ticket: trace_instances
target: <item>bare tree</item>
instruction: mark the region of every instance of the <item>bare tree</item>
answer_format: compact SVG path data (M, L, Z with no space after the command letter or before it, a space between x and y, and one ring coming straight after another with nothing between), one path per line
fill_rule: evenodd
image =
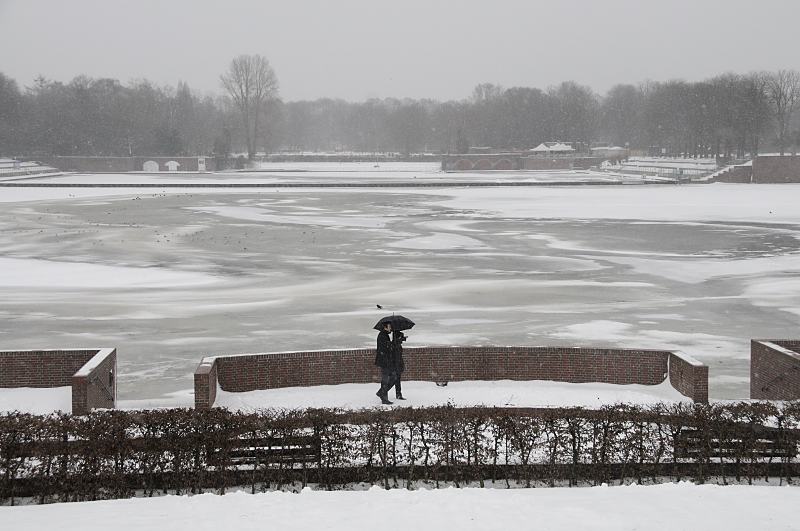
M793 113L800 101L800 73L793 70L780 70L774 73L767 74L765 87L768 100L772 106L772 110L775 116L778 128L778 142L781 156L785 152L787 130Z
M240 55L232 60L227 72L221 76L221 82L240 112L244 128L249 160L254 159L259 133L260 119L266 105L269 101L277 97L278 91L278 79L266 58L260 55Z

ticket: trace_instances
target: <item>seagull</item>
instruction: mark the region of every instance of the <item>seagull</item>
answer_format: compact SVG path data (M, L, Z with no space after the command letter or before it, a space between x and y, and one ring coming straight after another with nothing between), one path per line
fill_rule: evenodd
M377 304L376 303L377 309L383 309L383 307L381 305Z

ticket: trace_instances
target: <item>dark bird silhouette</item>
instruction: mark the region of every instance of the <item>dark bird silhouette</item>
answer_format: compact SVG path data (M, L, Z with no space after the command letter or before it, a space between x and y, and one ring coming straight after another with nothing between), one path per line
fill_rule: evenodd
M382 309L384 308L380 305L378 304L376 305L378 309Z

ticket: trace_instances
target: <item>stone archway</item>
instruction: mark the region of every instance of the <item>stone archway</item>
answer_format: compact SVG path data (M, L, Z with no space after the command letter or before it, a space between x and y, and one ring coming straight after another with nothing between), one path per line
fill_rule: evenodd
M151 160L149 160L143 163L143 171L148 172L159 172L160 170L159 164L155 161Z
M490 159L480 159L474 164L474 169L480 171L493 170L493 165Z
M514 170L514 163L509 159L505 158L501 159L495 163L494 168L496 170L504 170L502 171Z
M473 169L473 163L468 159L459 159L455 165L455 170L460 171L468 171Z

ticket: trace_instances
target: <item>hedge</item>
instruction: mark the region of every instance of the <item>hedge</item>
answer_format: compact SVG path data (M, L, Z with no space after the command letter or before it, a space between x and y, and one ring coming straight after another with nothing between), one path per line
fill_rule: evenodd
M85 416L58 415L42 416L17 413L0 414L0 504L108 499L176 493L224 492L231 488L245 488L252 492L314 485L321 489L347 488L358 482L411 489L421 485L527 486L586 485L615 482L653 482L686 479L724 483L762 480L793 482L800 476L796 461L800 403L739 403L703 405L676 404L647 406L615 405L596 410L573 408L465 408L447 407L349 411L322 409L245 413L216 408L205 411L182 409L94 412Z

